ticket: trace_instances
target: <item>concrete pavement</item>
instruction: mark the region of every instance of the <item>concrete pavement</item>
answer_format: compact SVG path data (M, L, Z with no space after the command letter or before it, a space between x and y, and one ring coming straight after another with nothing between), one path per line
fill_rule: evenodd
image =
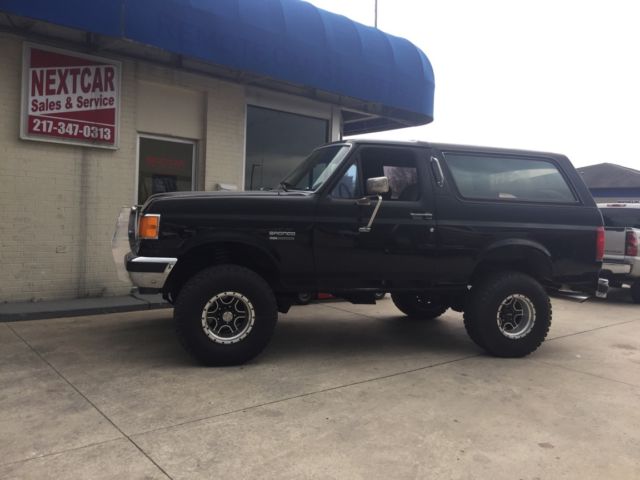
M389 299L371 307L334 302L295 308L281 318L273 341L264 354L243 367L205 368L195 365L174 340L170 310L161 310L0 324L0 479L9 478L393 478L518 479L599 478L637 479L640 472L640 308L622 298L595 302L580 304L554 299L554 321L549 338L537 353L522 360L488 358L466 337L460 315L450 311L437 321L417 322L402 318Z

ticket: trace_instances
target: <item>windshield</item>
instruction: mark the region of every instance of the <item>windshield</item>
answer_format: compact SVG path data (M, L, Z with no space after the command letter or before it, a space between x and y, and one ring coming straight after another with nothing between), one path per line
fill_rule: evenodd
M314 191L321 187L324 183L339 166L345 157L349 149L349 145L331 145L333 146L323 147L316 150L298 167L289 175L288 175L280 185L287 190L297 190Z

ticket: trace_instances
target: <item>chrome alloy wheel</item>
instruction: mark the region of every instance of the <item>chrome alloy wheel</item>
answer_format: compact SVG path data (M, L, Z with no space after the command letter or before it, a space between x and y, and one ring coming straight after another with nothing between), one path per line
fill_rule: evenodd
M506 337L510 339L519 339L524 337L530 333L534 326L536 319L536 310L531 300L527 297L521 294L513 294L504 299L498 308L497 315L497 322L500 332Z
M253 305L247 297L237 292L222 292L212 297L203 308L202 317L202 327L207 336L214 342L224 344L229 344L236 343L244 339L251 331L255 322L255 311Z

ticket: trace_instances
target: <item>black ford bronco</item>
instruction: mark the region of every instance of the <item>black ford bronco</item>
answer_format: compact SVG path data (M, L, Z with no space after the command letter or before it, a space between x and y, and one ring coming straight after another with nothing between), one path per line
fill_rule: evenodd
M606 296L608 281L599 278L604 246L604 233L601 216L587 188L567 158L558 154L411 142L342 141L318 148L274 190L253 192L180 192L152 195L144 205L128 209L120 215L114 239L114 253L121 275L146 292L161 292L174 306L176 329L181 342L200 362L210 365L240 364L263 351L275 329L278 312L286 313L298 292L327 292L355 303L375 303L376 292L390 292L394 304L406 315L427 320L440 316L449 308L464 313L464 324L471 339L492 355L517 358L533 352L545 340L552 318L548 291L567 291Z

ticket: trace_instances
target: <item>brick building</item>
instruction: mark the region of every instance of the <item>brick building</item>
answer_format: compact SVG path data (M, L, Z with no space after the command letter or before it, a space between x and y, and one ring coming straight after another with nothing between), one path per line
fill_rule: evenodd
M184 0L62 0L54 3L31 0L0 0L0 174L0 258L0 302L24 301L124 294L130 288L117 279L109 245L117 213L122 206L143 202L152 193L175 190L254 189L271 186L317 145L347 135L428 123L432 119L434 82L427 56L409 42L318 9L300 0L242 0L223 2L195 2Z

